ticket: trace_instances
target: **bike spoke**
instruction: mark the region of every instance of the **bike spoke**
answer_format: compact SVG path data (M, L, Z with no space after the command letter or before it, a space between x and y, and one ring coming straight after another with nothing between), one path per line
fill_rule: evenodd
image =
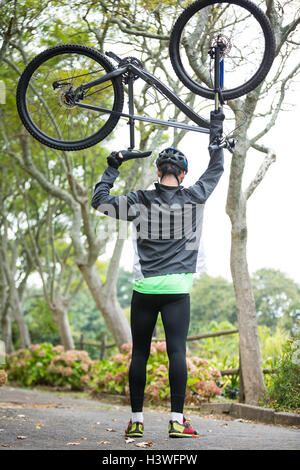
M185 26L182 33L180 43L180 57L187 74L198 83L202 83L203 87L212 88L210 69L210 63L209 50L213 41L221 34L227 39L231 46L230 52L224 57L225 73L225 84L224 88L235 88L240 86L253 76L263 60L264 48L264 36L261 27L252 15L239 5L222 3L215 3L204 8L196 14L192 16Z
M80 140L96 133L99 128L99 122L96 118L100 115L103 123L109 119L109 115L81 108L70 102L66 98L68 91L77 89L81 85L97 78L106 73L102 66L88 56L63 53L46 61L39 66L29 82L27 97L27 108L32 122L44 133L50 137L57 138L72 142ZM88 90L90 91L81 99L85 103L112 109L114 100L113 84L109 81Z

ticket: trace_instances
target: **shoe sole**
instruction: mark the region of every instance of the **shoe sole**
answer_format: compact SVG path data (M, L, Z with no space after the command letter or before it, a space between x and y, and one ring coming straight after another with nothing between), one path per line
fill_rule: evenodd
M173 438L198 438L199 436L199 435L183 434L176 434L172 433L168 435L170 436L168 437Z
M125 437L143 437L143 434L136 434L133 433L129 434L125 434Z

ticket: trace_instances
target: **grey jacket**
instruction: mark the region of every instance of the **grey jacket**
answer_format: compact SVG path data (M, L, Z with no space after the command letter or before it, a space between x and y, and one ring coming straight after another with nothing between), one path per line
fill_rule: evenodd
M187 188L182 186L172 187L155 182L155 189L130 192L125 196L110 195L110 191L120 171L111 167L107 167L100 181L95 187L91 206L103 213L119 219L132 221L134 226L134 235L133 240L135 256L134 263L134 278L139 279L154 276L176 273L197 273L204 206L206 201L215 188L224 170L224 164L223 149L209 150L210 158L208 167L195 184ZM222 122L216 121L211 123L210 144L216 136L222 134Z

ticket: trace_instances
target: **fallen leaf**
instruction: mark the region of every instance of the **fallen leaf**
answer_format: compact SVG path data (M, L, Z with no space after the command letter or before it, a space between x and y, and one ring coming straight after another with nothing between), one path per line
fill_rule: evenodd
M111 432L116 432L116 430L111 428L107 428L106 431Z
M135 444L137 447L141 447L144 448L153 446L153 442L143 442Z
M135 439L130 438L126 438L125 441L125 443L128 443L135 442Z
M118 420L116 418L112 418L112 421L116 422Z
M87 437L81 437L81 440L87 440Z
M100 422L96 422L97 426L98 425L102 424Z
M17 416L17 417L22 418L26 418L26 416L22 414L18 415Z
M101 442L96 442L97 445L107 445L112 443L108 441L99 441Z
M36 429L40 429L43 425L44 426L43 424L39 423L37 424L36 425Z
M80 445L80 442L70 442L65 445L71 445L76 446Z
M17 439L23 440L21 439L27 439L27 436L17 436Z
M226 427L229 425L227 423L224 423L220 424L220 427Z
M9 447L9 445L7 444L1 444L1 447Z

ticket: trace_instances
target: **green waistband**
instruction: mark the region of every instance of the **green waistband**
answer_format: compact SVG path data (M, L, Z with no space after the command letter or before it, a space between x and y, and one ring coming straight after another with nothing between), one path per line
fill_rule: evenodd
M189 293L192 285L193 279L193 273L182 273L178 274L168 274L159 276L155 276L141 279L135 281L133 289L138 292L148 294L170 294Z

